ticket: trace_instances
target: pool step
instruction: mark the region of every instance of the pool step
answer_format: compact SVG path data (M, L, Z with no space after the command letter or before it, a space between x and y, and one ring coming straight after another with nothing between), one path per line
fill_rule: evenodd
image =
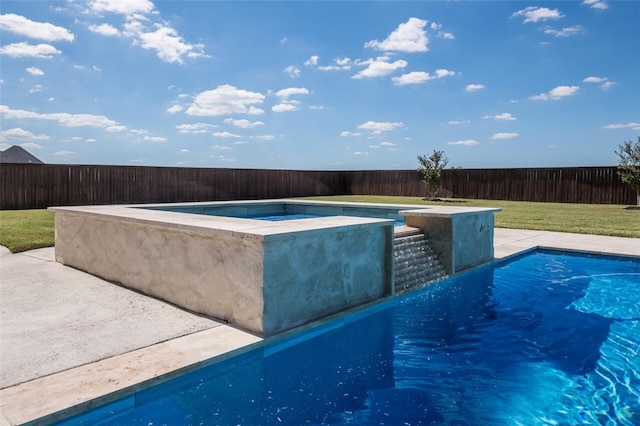
M417 230L414 231L397 234L394 240L395 262L395 292L399 293L418 286L426 285L445 278L448 276L442 264L425 235Z

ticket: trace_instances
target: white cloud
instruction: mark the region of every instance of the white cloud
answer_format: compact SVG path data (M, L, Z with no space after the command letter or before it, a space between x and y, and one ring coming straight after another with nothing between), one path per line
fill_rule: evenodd
M224 123L231 124L237 127L242 128L250 128L258 126L264 125L265 123L261 121L256 121L252 122L248 120L244 119L234 119L228 118L223 120Z
M0 131L0 142L13 141L38 140L48 140L51 138L44 134L37 135L27 130L20 128L14 128Z
M230 85L221 85L215 89L202 92L196 95L193 102L186 111L186 114L200 116L213 116L235 114L259 114L265 111L253 106L255 104L261 104L266 97L260 93L243 90Z
M29 67L25 69L30 74L36 76L40 76L44 75L44 73L41 69L34 67Z
M351 155L358 156L366 156L370 155L370 153L365 151L356 151L351 154Z
M603 127L606 129L621 129L630 128L633 130L640 130L640 123L632 122L628 122L630 123L622 124L610 124Z
M64 150L62 151L58 151L53 154L55 156L68 156L75 155L75 152L71 151Z
M358 132L342 131L340 135L340 136L345 137L358 136L362 135L362 134Z
M467 140L464 140L447 142L447 145L452 145L471 146L477 145L480 143L475 140L471 139Z
M75 37L73 33L64 28L49 23L35 22L28 19L22 16L13 14L0 15L0 29L12 32L21 35L36 39L48 41L73 41Z
M215 145L211 147L212 150L219 151L228 151L234 149L228 146L222 145Z
M214 158L222 162L235 162L236 160L232 158L225 157L224 155L219 155L215 156L212 156L212 158Z
M138 32L137 36L140 41L141 47L148 50L155 50L159 58L170 63L184 63L183 56L192 58L206 56L203 52L204 45L200 44L190 44L185 42L183 38L179 35L175 29L168 27L161 27L156 30L151 32Z
M388 147L395 147L396 145L397 144L390 142L387 141L380 143L379 146Z
M285 67L284 72L287 74L292 78L296 78L300 76L301 74L301 70L295 66L292 65Z
M423 83L430 80L451 76L455 75L455 72L444 69L437 69L435 75L432 75L427 72L411 72L407 74L402 75L399 77L393 77L392 80L396 85L417 84Z
M349 70L352 66L352 62L350 58L346 57L338 57L333 60L335 65L319 66L318 69L323 71L344 70Z
M405 125L401 122L380 122L368 121L357 126L357 128L363 130L368 131L373 134L380 134L383 132L394 130L396 128L402 127Z
M81 126L104 128L108 131L119 131L126 130L126 127L119 125L119 123L104 116L89 114L52 113L40 113L29 111L16 109L12 109L5 105L0 105L0 114L7 119L38 119L56 121L61 125L67 127L83 127Z
M31 93L35 93L40 92L43 90L43 86L39 84L38 84L34 86L27 92Z
M47 59L51 59L55 55L62 53L54 47L48 44L44 44L32 45L26 42L19 42L0 47L0 53L12 57L33 57Z
M89 13L99 14L106 12L124 15L125 19L124 28L120 30L110 24L88 25L89 30L107 36L122 35L134 39L133 44L148 50L153 50L161 60L170 63L183 63L185 58L209 57L204 52L204 45L187 43L178 32L157 18L158 13L155 9L153 3L147 0L95 0L89 3Z
M584 79L583 80L584 83L599 83L604 82L608 80L607 78L591 76Z
M117 36L121 34L120 30L113 26L106 23L96 25L92 25L88 26L89 30L95 33L106 36Z
M343 69L350 69L351 59L347 57L338 57L334 59L334 61L337 66L341 67Z
M550 27L544 28L544 33L558 37L566 37L571 36L585 32L581 25L576 25L571 27L565 27L560 30L555 29Z
M497 132L499 133L495 133L492 137L493 140L501 140L514 138L519 136L519 134L514 132Z
M168 113L175 113L179 112L183 110L183 106L178 104L174 104L169 108L167 110Z
M206 123L194 123L190 124L185 124L177 125L176 128L179 133L186 134L199 134L208 132L212 128L218 127L218 126Z
M581 5L585 5L597 10L605 10L609 7L607 2L606 1L598 0L584 0Z
M378 50L385 51L418 52L424 52L428 51L428 45L429 41L426 34L425 27L428 21L412 17L407 22L400 24L384 41L372 40L365 43L365 47L370 47Z
M275 95L281 98L286 100L289 96L300 95L305 95L309 94L309 90L305 88L299 88L293 87L291 88L283 89L276 92Z
M90 10L98 12L106 12L117 13L125 15L131 15L138 12L145 13L151 12L154 8L154 6L152 2L148 0L94 0L89 3Z
M465 87L465 91L469 92L473 92L485 89L486 87L485 85L481 84L469 84Z
M298 102L289 101L289 102L277 104L272 107L272 111L275 112L289 112L298 110L299 108Z
M318 64L319 56L315 55L313 55L306 61L304 63L305 66L317 65Z
M451 120L447 123L450 125L457 125L470 123L470 121L468 120Z
M290 96L305 95L309 93L309 90L305 88L294 88L281 89L274 94L281 99L281 103L276 105L272 107L272 111L277 112L284 112L295 111L299 109L300 101L294 100L289 99Z
M535 100L557 100L561 99L565 97L574 95L578 92L579 88L578 86L559 86L546 93L544 93L537 95L532 96L528 99Z
M212 134L214 137L227 138L239 138L242 136L240 135L235 134L225 131L223 132L216 132Z
M517 119L514 117L509 113L500 113L502 114L492 115L486 115L481 118L485 119L489 119L493 118L494 120L501 121L514 121Z
M182 149L178 152L181 153L189 153L192 152L188 149Z
M524 17L524 23L544 21L549 20L557 20L565 16L556 9L551 9L544 7L537 7L531 6L526 8L512 14L511 17Z
M168 140L164 137L152 136L148 136L148 135L143 137L143 141L148 141L156 143L162 142L166 142Z
M265 135L251 136L249 137L252 139L264 140L267 141L275 139L275 137L274 135L266 134Z
M374 59L370 59L365 61L356 61L355 65L368 67L354 75L352 78L357 79L368 77L378 77L387 75L398 69L401 69L407 66L407 61L403 60L397 60L393 62L389 62L390 57L385 56Z
M264 113L264 110L261 109L253 106L250 106L248 112L249 115L259 115Z
M396 85L417 84L423 83L434 78L427 72L421 72L416 71L405 74L398 77L393 77L392 80Z
M599 87L603 90L607 90L614 86L617 83L609 80L605 77L597 77L591 76L584 79L583 80L584 83L596 83L594 84L602 83Z
M442 27L442 25L438 23L434 22L433 22L429 25L430 29L438 31L436 35L439 37L447 39L453 39L456 37L452 34L453 33L440 31Z
M602 85L598 86L603 90L607 90L614 86L614 85L618 83L611 81L607 81L602 84Z

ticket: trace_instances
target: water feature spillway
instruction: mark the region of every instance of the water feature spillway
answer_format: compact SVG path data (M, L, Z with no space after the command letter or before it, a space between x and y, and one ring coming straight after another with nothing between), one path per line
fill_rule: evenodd
M400 293L418 287L433 283L437 281L449 277L437 254L432 247L425 234L416 229L403 232L396 233L394 240L394 249L395 265L394 278L395 292Z

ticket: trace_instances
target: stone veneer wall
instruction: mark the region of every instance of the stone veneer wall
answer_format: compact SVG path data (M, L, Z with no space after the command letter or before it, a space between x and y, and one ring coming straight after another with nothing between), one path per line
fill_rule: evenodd
M341 310L377 299L391 292L393 281L393 224L389 221L370 221L366 223L264 234L184 226L169 226L146 219L82 213L72 208L55 208L56 243L55 250L57 261L142 292L165 300L192 311L224 320L260 335L267 336Z

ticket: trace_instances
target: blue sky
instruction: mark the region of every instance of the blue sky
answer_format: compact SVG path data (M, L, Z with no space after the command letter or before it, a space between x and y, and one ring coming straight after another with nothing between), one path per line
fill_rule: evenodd
M333 170L416 169L416 156L444 149L453 167L494 168L616 165L618 144L640 135L640 2L634 1L306 1L172 1L126 0L2 1L0 24L0 150L18 144L47 163Z

